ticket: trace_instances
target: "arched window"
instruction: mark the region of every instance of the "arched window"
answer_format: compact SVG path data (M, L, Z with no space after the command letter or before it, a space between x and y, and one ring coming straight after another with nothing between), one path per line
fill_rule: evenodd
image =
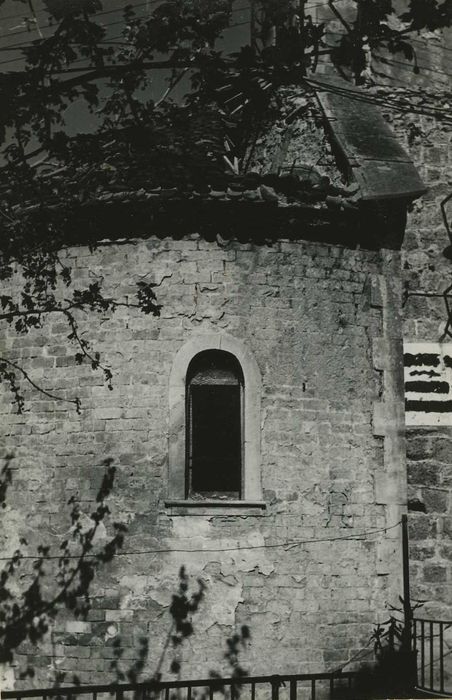
M244 378L240 364L231 353L216 349L210 349L199 353L193 358L188 367L186 379L186 458L185 495L189 498L217 498L242 499L243 489L242 467L243 463L243 412Z
M177 513L184 513L187 507L193 513L212 507L217 512L243 512L246 507L266 508L262 498L260 444L262 384L259 368L251 351L242 341L225 333L204 333L194 335L175 352L169 380L168 481L168 497L165 503Z

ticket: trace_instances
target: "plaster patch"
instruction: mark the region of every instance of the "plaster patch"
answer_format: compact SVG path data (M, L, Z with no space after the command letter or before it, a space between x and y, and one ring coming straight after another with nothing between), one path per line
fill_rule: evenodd
M105 636L105 641L115 638L118 634L118 628L117 626L112 624L113 625L109 625L106 631Z
M90 517L85 513L81 513L80 516L77 527L80 526L82 534L84 534L90 531L97 525L96 531L94 536L91 541L93 545L94 544L105 541L107 538L107 531L104 523L102 522L97 523ZM70 532L71 532L75 529L71 527Z
M20 533L24 528L24 520L21 516L18 510L14 511L11 506L7 505L1 510L2 518L2 525L0 539L0 544L2 551L2 556L7 557L11 557L16 550L20 548Z
M0 664L0 690L11 690L15 687L14 668L6 664Z
M122 597L120 605L121 609L128 609L135 606L140 601L151 599L159 605L163 607L168 607L171 601L171 596L177 585L177 576L175 573L171 581L172 589L170 592L170 584L162 586L162 579L145 575L127 576L121 579L121 588L127 589L127 593Z
M200 538L209 536L211 532L211 523L209 519L203 518L195 518L189 516L185 517L173 518L173 524L172 535L175 539Z
M233 626L235 625L236 610L238 605L243 602L243 589L241 584L235 585L226 584L220 580L213 581L211 579L208 583L208 589L206 593L207 605L203 608L201 618L196 620L196 627L204 631L216 624L220 625Z

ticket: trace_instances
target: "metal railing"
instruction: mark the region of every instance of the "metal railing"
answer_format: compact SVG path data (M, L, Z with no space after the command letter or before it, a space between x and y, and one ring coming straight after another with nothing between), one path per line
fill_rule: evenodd
M452 694L452 647L446 643L445 633L452 628L452 621L436 620L414 618L412 622L413 648L417 653L417 685L420 690L442 695L449 698Z
M328 673L242 677L240 680L232 678L214 678L192 681L151 682L130 684L86 685L40 689L2 691L2 700L22 700L22 698L39 698L43 700L111 700L112 696L117 700L213 700L214 696L239 700L314 700L342 698L349 696L353 688L353 682L357 674L353 672L336 672Z

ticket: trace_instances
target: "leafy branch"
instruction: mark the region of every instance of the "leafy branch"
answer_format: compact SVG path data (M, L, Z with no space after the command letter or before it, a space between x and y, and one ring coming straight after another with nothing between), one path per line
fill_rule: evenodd
M100 362L100 353L90 351L89 343L80 335L78 323L73 313L76 310L87 310L101 312L109 311L114 312L118 307L137 308L146 314L159 315L161 306L157 304L154 290L155 284L139 281L137 285L136 302L121 302L102 295L99 283L92 283L86 290L74 290L72 300L67 300L63 303L58 303L54 295L45 290L45 295L38 293L32 294L29 289L21 294L22 300L22 308L13 300L12 296L4 295L0 296L0 306L7 310L0 315L0 319L14 325L16 331L20 333L28 332L32 328L41 328L44 319L50 314L58 313L63 314L68 323L70 331L68 339L76 342L80 350L75 355L75 361L80 364L87 360L93 370L101 369L109 389L113 390L111 370ZM25 401L17 379L17 374L21 375L33 388L45 396L53 400L66 402L74 405L79 414L81 409L80 398L68 399L46 389L34 380L20 364L0 355L0 380L8 383L18 413L23 413ZM70 281L70 272L64 265L61 274L68 284ZM35 306L36 301L42 301L41 307Z
M6 563L0 573L0 662L12 662L15 652L26 639L35 645L48 631L52 622L64 607L78 617L86 617L90 607L90 586L98 569L113 558L123 544L126 527L121 523L113 523L114 535L94 553L93 545L100 526L111 512L106 502L113 488L115 473L111 458L104 461L105 472L96 496L96 506L90 515L92 525L86 529L82 526L80 506L75 496L67 501L70 508L70 535L58 545L59 554L53 556L49 545L38 545L36 557L24 554L29 542L23 535L20 540L20 546ZM12 456L8 456L0 476L0 500L5 505L7 491L12 482L11 469ZM31 560L32 571L25 570L25 564Z
M301 93L312 95L316 86L306 73L315 70L320 57L326 56L345 74L362 83L367 69L369 52L381 48L390 53L402 52L418 70L409 32L436 31L451 24L450 0L411 0L403 13L389 0L379 2L359 1L353 18L345 18L331 0L329 5L344 28L345 35L333 45L327 45L327 25L314 23L304 11L304 3L287 0L254 0L252 39L234 51L219 50L219 39L232 24L233 0L164 0L140 17L129 4L124 7L122 32L118 42L110 41L100 15L104 4L99 0L79 0L70 3L48 0L44 3L51 30L42 37L32 0L27 0L30 19L40 38L17 48L23 64L20 70L0 72L0 141L2 160L0 171L0 279L19 290L19 301L6 291L0 298L0 319L22 334L41 327L43 319L53 313L63 314L77 348L75 359L103 372L107 385L111 388L111 372L78 327L76 311L114 312L122 305L156 316L160 309L151 286L139 283L135 303L127 303L104 297L99 287L90 285L62 302L57 300L56 287L72 285L72 271L58 260L58 251L68 243L69 232L86 204L112 200L115 195L130 192L153 196L166 188L184 194L242 185L248 173L251 152L265 115L281 116L280 88L296 84ZM43 389L14 356L0 360L0 380L7 385L20 412L24 407L21 379L37 390ZM92 114L92 132L69 136L65 122L66 109L76 103L83 103ZM150 87L157 70L168 70L168 85L159 99L152 99ZM189 86L184 98L174 102L173 91L183 78ZM97 233L88 226L87 243L95 250ZM57 399L55 392L44 389L48 398ZM80 409L77 398L67 400ZM23 277L14 275L19 268Z

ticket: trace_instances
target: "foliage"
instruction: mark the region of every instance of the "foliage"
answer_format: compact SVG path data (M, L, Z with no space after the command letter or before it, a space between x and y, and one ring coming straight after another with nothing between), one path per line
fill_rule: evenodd
M410 0L407 11L397 12L397 5L389 0L360 0L357 4L357 10L355 18L352 22L348 23L334 6L334 2L329 2L346 32L331 54L332 60L339 69L349 68L358 85L364 83L368 52L383 48L387 49L390 53L400 53L407 59L413 62L413 73L419 73L415 48L411 40L410 33L425 30L432 31L450 26L452 19L452 0L445 0L441 3L436 0Z
M182 649L184 642L194 635L193 617L198 610L206 594L206 585L201 579L197 579L198 589L192 592L189 589L189 579L184 565L179 570L177 591L173 594L169 611L171 618L171 624L164 642L158 663L151 677L143 676L149 652L148 638L143 636L139 641L140 646L137 654L137 658L129 668L125 669L122 659L125 651L120 636L113 642L114 658L110 667L119 683L126 681L130 683L144 682L147 688L146 693L149 698L156 698L160 696L161 690L159 684L161 680L165 663L170 653L171 659L168 671L180 677L182 665ZM230 677L234 682L233 687L234 699L238 699L240 695L240 681L247 673L240 663L240 652L245 649L251 636L249 628L244 625L226 641L227 648L224 657L232 671ZM211 670L210 677L219 683L214 685L216 690L227 696L227 689L222 682L222 674ZM207 691L197 695L195 690L192 696L202 700L207 699ZM170 694L171 700L175 700L179 696Z
M412 643L411 624L415 611L424 605L423 601L418 601L412 606L410 602L406 607L403 597L399 596L401 607L394 606L390 605L389 608L392 613L386 621L376 624L370 639L373 644L374 653L377 660L381 663L390 658L395 658L399 652L410 652Z
M96 573L120 551L127 528L122 523L112 522L114 534L100 544L97 537L100 527L110 521L110 512L107 502L114 485L115 469L110 458L103 462L105 468L102 480L95 498L96 505L90 515L90 525L86 526L77 497L68 499L70 527L69 534L58 545L38 544L36 555L29 553L29 544L24 536L20 537L20 545L0 570L0 664L11 663L25 641L35 645L41 642L61 612L65 610L76 619L86 619L91 606L91 589ZM205 597L206 585L200 578L196 590L190 590L190 582L185 567L181 567L178 578L178 586L169 606L171 622L158 663L151 677L146 679L150 692L155 683L155 698L159 693L158 684L161 678L170 651L171 659L168 671L178 675L181 669L183 643L194 635L193 618ZM117 682L137 683L144 670L149 652L148 639L144 635L140 640L136 659L126 668L122 661L124 650L120 636L113 643L114 657L110 665ZM250 636L249 629L243 625L240 631L227 640L226 660L232 671L231 677L237 681L235 698L239 695L241 677L246 675L239 661L240 650L245 648ZM6 509L8 489L13 485L14 455L7 455L0 473L0 509ZM56 687L64 682L66 673L57 671L55 678ZM34 676L34 667L30 665L21 672L21 677ZM221 680L221 675L212 671L210 677ZM78 677L74 675L71 683L79 683ZM225 691L220 682L218 689Z
M412 648L411 623L414 613L424 603L418 602L411 606L406 607L403 598L399 597L401 607L389 606L391 613L388 619L381 623L376 624L369 641L372 645L376 663L371 666L362 666L358 678L358 686L365 697L387 697L397 695L397 697L411 697L415 685L416 671L416 652Z
M251 636L250 630L247 625L242 625L239 631L226 640L226 650L224 657L232 671L231 677L234 683L231 689L231 697L236 699L239 698L241 689L241 679L248 675L248 671L243 668L240 661L240 652L246 648ZM211 678L218 679L220 682L218 688L226 697L227 693L226 688L221 684L221 675L212 671L210 674Z
M411 0L406 11L398 15L391 0L358 0L354 22L345 21L331 0L330 5L342 23L345 35L337 46L327 46L324 24L314 25L310 16L304 14L303 4L294 0L253 0L253 30L250 42L231 53L218 49L218 39L233 22L233 0L168 0L153 4L150 12L139 16L133 4L125 5L123 33L117 43L110 40L100 14L104 9L101 0L44 0L49 26L41 30L32 0L27 5L40 37L18 48L24 60L22 70L0 73L0 143L3 149L0 170L0 279L17 282L21 291L18 299L4 292L0 299L0 318L20 334L42 326L45 318L56 313L68 323L69 339L76 344L75 362L86 362L95 370L100 369L111 388L111 373L79 331L77 311L114 311L121 305L137 306L146 314L158 315L160 309L150 284L139 283L135 304L104 297L100 283L73 292L61 302L59 289L71 287L71 268L58 256L61 248L71 243L68 230L84 207L112 193L176 188L180 193L224 188L245 173L246 153L266 109L279 110L278 91L282 85L298 84L301 91L313 91L305 77L325 54L342 71L350 70L358 83L365 73L367 49L380 47L415 58L409 32L446 27L451 21L450 0ZM24 410L23 380L42 390L16 357L1 357L0 380L9 386L18 411ZM87 106L95 124L91 132L70 135L65 124L65 108L74 104ZM150 86L158 70L167 70L168 86L159 99L151 99ZM171 99L176 87L184 84L188 95L182 100ZM99 238L88 233L84 242L95 248ZM78 397L68 400L80 409Z
M85 618L90 608L90 588L97 571L114 557L122 545L126 528L122 523L112 522L114 534L101 544L96 541L100 526L105 523L110 513L107 503L114 484L115 469L110 458L104 461L105 471L95 499L95 506L90 515L90 523L88 527L84 524L78 500L74 496L68 500L70 524L70 534L61 541L56 548L47 544L39 544L36 554L29 554L28 543L25 537L21 537L19 546L0 571L0 663L11 662L17 649L26 641L36 644L43 638L60 612L65 609L76 618ZM6 459L0 475L0 505L5 509L8 487L12 484L13 458L10 454ZM27 672L33 676L31 667Z

